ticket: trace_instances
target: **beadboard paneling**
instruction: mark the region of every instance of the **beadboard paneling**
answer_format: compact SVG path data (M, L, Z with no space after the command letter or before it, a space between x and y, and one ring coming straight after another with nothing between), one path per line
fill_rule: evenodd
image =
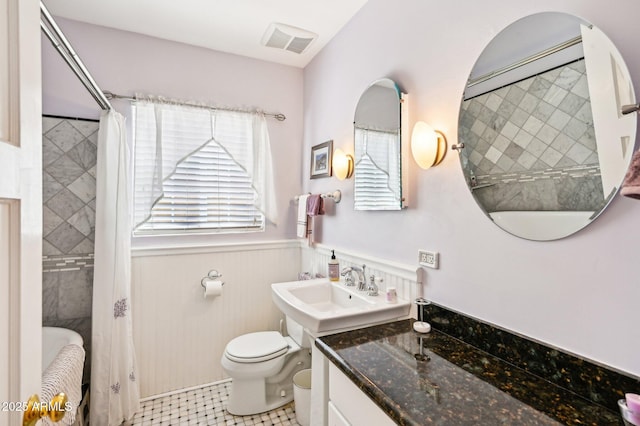
M271 300L271 283L295 280L300 271L326 274L330 251L327 247L303 248L297 239L264 243L219 245L210 247L186 247L134 250L132 261L132 299L134 339L140 374L141 394L143 398L226 379L219 363L226 345L232 338L248 332L279 329L279 320L284 317ZM416 285L415 270L406 265L395 264L360 254L336 250L341 268L351 265L367 264L367 275L373 274L384 279L380 289L384 291L389 286L395 286L400 298L414 301ZM224 288L221 297L204 299L200 281L213 268L223 274ZM415 306L412 304L411 316L415 317Z
M365 271L367 281L371 275L382 278L383 282L379 286L379 292L384 293L388 287L395 287L399 298L412 301L416 300L417 278L417 268L413 268L407 265L399 264L359 253L355 253L336 249L335 254L340 263L340 270L346 267L355 265L359 266L366 265ZM317 274L328 275L328 264L331 254L331 248L317 243L314 248L304 248L301 255L302 265L301 270L309 272L313 275ZM412 304L410 315L415 318L416 314L415 304Z
M232 338L248 332L279 329L279 321L282 315L271 300L270 283L295 280L300 266L300 243L293 240L278 242L221 246L196 250L143 250L133 253L132 266L132 299L134 338L140 373L141 396L145 397L225 379L220 363L225 346ZM223 293L220 297L204 299L200 281L213 268L223 274Z

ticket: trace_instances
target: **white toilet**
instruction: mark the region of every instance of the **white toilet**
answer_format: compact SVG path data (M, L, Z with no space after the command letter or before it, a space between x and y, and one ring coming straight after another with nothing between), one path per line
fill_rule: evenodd
M228 401L227 410L234 415L250 415L269 411L281 406L293 400L293 375L302 369L310 368L311 362L309 347L310 341L301 325L287 317L286 322L289 336L282 336L278 331L265 331L246 334L235 338L228 343L221 361L222 366L225 372L232 380L230 396Z

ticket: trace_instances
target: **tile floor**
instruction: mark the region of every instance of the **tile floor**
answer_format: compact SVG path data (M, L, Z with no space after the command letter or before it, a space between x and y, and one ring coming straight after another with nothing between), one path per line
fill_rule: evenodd
M278 409L265 413L249 416L232 416L226 410L226 406L229 395L231 382L223 382L217 384L168 396L146 401L141 404L141 410L131 421L125 422L121 426L192 425L204 426L215 425L276 425L289 426L298 425L296 420L294 406L292 402Z

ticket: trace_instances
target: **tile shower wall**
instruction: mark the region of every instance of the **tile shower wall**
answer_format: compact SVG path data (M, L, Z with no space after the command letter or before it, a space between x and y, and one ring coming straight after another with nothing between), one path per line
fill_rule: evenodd
M87 353L85 365L85 382L89 379L89 367L91 340L91 323L96 183L95 174L98 128L98 122L94 121L53 117L43 117L43 310L43 325L69 328L76 331L82 335Z
M489 212L504 210L596 210L601 206L607 194L603 194L584 59L582 59L488 93L463 101L460 123L460 140L466 145L461 155L467 180L475 179L479 187L473 193ZM546 194L542 198L538 196L532 194Z

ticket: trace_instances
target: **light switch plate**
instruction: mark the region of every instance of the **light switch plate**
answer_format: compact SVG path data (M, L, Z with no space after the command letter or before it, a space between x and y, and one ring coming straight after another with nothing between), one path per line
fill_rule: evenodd
M428 267L435 269L438 269L439 265L439 253L437 252L423 250L419 250L419 264L423 266Z

